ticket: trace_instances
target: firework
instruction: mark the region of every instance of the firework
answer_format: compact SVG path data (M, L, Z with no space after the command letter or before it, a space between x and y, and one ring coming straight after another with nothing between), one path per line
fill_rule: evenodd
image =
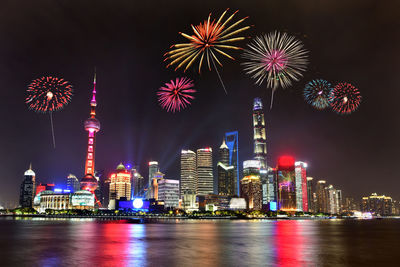
M329 102L332 108L336 113L344 115L349 114L357 110L361 102L362 97L358 89L354 86L348 83L338 83L331 92L329 96Z
M236 36L240 33L250 28L250 26L239 26L247 17L241 19L233 23L229 27L228 25L234 17L238 11L235 12L224 21L224 17L228 10L225 10L217 21L211 19L211 13L208 17L208 19L196 26L191 25L194 33L192 36L184 33L179 33L191 42L186 43L176 44L171 46L172 50L165 54L165 60L171 60L167 67L177 64L175 69L184 68L184 72L198 60L198 70L200 74L203 63L207 65L209 70L211 70L211 61L224 89L226 93L226 90L215 63L216 61L218 65L222 66L222 65L218 56L223 56L233 60L235 59L225 51L228 50L240 50L240 47L231 45L233 43L245 39L245 37Z
M332 89L332 87L330 83L324 80L320 79L315 79L317 80L313 80L306 84L306 85L303 92L305 100L312 106L317 109L320 110L324 109L330 106L329 101L329 95Z
M48 76L36 79L32 81L27 90L27 96L25 102L31 110L40 113L49 113L50 115L51 129L52 131L53 145L55 149L55 138L53 121L52 112L60 110L64 108L71 100L73 93L73 89L71 84L67 81L54 77Z
M72 85L67 81L54 77L48 76L33 80L28 87L27 92L26 102L28 105L29 109L36 111L34 112L44 113L56 111L63 109L71 100L73 93Z
M275 31L264 35L258 36L252 40L242 54L242 58L246 60L242 64L246 73L250 75L254 79L256 84L261 85L266 79L267 87L272 89L271 107L272 107L273 95L274 91L279 87L285 88L291 85L293 80L297 81L302 77L302 73L306 70L306 66L308 63L308 51L304 49L304 44L293 36Z
M181 108L183 109L190 105L190 100L195 99L191 94L197 92L193 88L194 84L193 81L185 77L181 78L176 78L176 81L172 80L168 83L165 84L165 86L160 88L157 94L159 96L158 100L162 108L166 109L168 112L171 111L174 113L181 110Z

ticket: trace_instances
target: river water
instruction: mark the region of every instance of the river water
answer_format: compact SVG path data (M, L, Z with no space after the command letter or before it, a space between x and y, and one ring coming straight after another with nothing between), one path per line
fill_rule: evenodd
M80 266L84 267L101 266L281 266L400 266L400 220L393 219L373 220L291 220L271 221L267 220L253 221L227 220L165 220L157 223L131 224L120 221L100 221L92 219L56 219L30 218L26 219L0 218L0 266Z

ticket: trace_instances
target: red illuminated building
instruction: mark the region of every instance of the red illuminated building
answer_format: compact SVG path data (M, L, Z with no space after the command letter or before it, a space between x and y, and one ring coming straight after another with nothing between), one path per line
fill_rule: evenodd
M276 173L277 177L277 190L278 195L277 202L278 210L289 211L296 211L296 192L295 169L295 161L293 157L289 156L283 156L278 159L278 164Z
M92 98L90 104L91 109L90 113L90 117L84 123L84 127L88 134L88 143L86 160L85 165L85 176L81 180L80 185L81 183L81 189L86 190L90 190L88 191L94 192L98 185L98 182L94 175L95 167L95 138L96 134L100 129L100 122L96 119L95 115L96 115L95 109L97 104L96 99L96 72L94 76L93 89L93 93Z

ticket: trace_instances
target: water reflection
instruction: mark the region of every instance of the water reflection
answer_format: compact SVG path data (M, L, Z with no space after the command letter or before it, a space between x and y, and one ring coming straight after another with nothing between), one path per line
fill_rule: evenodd
M399 221L391 220L362 222L341 220L335 221L292 220L274 221L220 221L200 220L177 221L173 220L147 224L129 224L123 221L41 220L0 220L0 256L2 266L133 266L297 266L333 266L346 265L377 266L381 263L393 265L393 254L397 252L398 237L400 233Z

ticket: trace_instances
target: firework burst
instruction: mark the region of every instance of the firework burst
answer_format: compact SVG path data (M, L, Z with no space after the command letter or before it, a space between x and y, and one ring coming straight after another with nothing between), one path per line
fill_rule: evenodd
M332 87L330 83L325 80L319 79L315 79L317 80L313 80L306 84L303 94L305 99L310 105L319 110L325 109L326 108L330 106L329 101L329 95L332 89Z
M25 101L28 105L29 109L36 111L34 112L44 113L56 111L63 109L71 100L73 93L72 85L67 81L54 77L48 76L37 79L32 81L27 90L27 96Z
M250 26L239 26L247 17L239 20L233 23L229 26L228 25L234 17L238 11L235 12L224 21L224 17L228 10L225 10L217 21L211 19L211 13L208 17L208 19L196 26L191 25L194 33L192 36L184 33L179 33L191 42L186 43L176 44L171 46L172 50L166 53L164 61L169 60L170 62L167 67L177 64L175 69L184 68L184 72L198 60L198 71L200 73L205 60L209 70L211 70L211 62L217 73L226 93L226 90L218 71L215 62L222 67L218 54L233 60L235 59L225 51L228 50L240 50L240 47L231 45L231 44L246 38L236 35L250 28Z
M275 31L270 33L255 37L248 45L241 57L247 61L242 63L245 72L254 79L256 84L261 85L266 79L267 88L271 88L273 93L279 87L285 88L290 86L293 81L297 81L302 77L308 63L308 51L304 49L304 44L293 36ZM272 108L273 95L272 93L271 104Z
M351 113L358 109L361 102L362 97L358 89L354 86L348 83L338 83L331 92L329 96L329 102L332 108L335 112L339 114L346 115Z
M55 149L55 138L53 121L53 117L52 115L53 111L57 111L63 109L71 100L73 93L73 88L71 84L66 80L50 76L44 77L39 78L32 81L27 90L27 96L24 102L28 105L29 109L39 113L49 113L50 115L51 128L52 132L53 146Z
M177 78L165 84L165 86L160 88L158 94L158 100L162 108L166 109L168 112L171 111L174 113L183 109L190 105L190 100L195 99L191 94L197 92L193 88L194 84L193 81L185 77L181 78Z

